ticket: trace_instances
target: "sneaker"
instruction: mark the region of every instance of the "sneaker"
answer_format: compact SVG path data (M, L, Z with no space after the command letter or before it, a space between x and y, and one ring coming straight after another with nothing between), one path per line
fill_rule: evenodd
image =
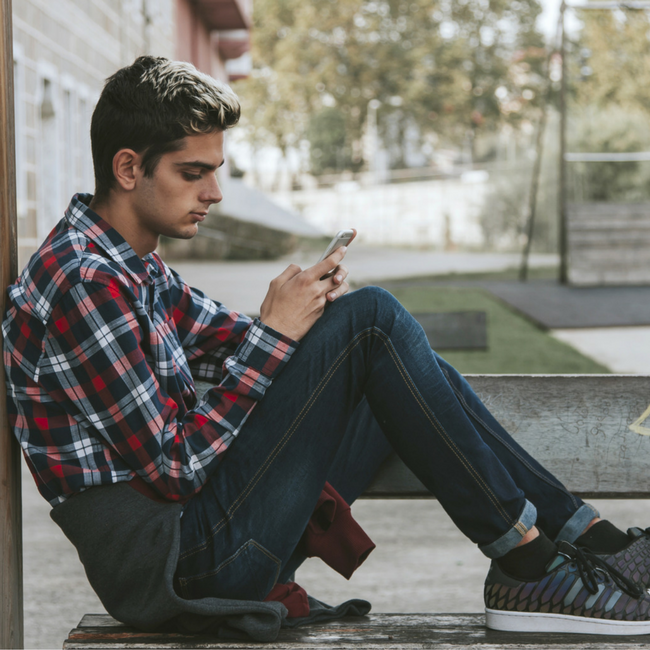
M611 566L627 578L642 585L647 589L650 588L650 528L644 530L637 527L627 529L627 534L630 539L630 541L626 547L620 551L614 554L597 554Z
M485 583L486 623L490 629L524 632L551 632L614 635L650 634L650 598L643 588L611 567L605 560L585 549L578 549L564 541L558 545L558 555L546 566L546 574L538 580L521 580L508 575L493 561Z

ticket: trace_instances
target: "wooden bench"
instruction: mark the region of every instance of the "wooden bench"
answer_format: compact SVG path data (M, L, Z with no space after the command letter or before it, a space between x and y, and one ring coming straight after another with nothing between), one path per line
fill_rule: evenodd
M484 375L467 377L471 384L490 409L516 439L578 495L590 498L649 498L650 492L650 419L646 430L643 420L645 413L650 418L650 377L639 376L591 375L570 376ZM435 645L444 648L464 647L494 649L503 647L604 649L614 645L626 648L649 648L650 637L603 637L578 635L501 633L485 629L483 614L374 614L291 631L283 630L276 642L270 644L226 642L204 637L142 633L122 625L109 616L88 614L71 633L63 648L281 648L428 648ZM390 458L364 496L368 498L411 498L430 497L419 481L395 458Z

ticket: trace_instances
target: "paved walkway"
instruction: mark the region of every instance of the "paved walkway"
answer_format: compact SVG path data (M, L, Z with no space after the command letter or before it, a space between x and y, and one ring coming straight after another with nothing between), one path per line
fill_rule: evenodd
M535 280L524 283L517 281L494 281L486 280L473 282L454 282L454 284L477 286L485 289L547 329L591 328L641 326L650 326L650 286L610 287L595 287L583 288L567 286L551 280Z
M384 249L356 246L353 242L344 261L350 271L350 281L361 283L455 273L475 273L504 270L517 267L521 258L518 254L428 252L403 249ZM321 254L300 252L279 260L264 262L175 262L171 265L189 284L202 290L213 299L221 301L230 308L252 315L259 315L259 309L268 289L269 282L283 272L290 262L305 268L315 263ZM531 255L530 267L549 267L557 264L557 255Z
M552 335L606 366L614 373L625 374L650 375L650 327L605 327L598 328L560 329L551 331Z

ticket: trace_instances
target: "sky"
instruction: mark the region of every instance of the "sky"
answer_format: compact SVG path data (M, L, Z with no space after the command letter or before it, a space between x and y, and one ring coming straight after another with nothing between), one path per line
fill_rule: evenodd
M549 38L553 38L556 32L558 16L562 0L540 0L543 11L539 19L539 25L544 34Z
M557 24L562 0L539 0L543 10L539 18L538 24L541 30L547 36L547 42L551 42L555 38L557 31ZM570 11L566 13L565 22L565 27L567 32L571 33L575 30L579 29L580 23L574 12Z

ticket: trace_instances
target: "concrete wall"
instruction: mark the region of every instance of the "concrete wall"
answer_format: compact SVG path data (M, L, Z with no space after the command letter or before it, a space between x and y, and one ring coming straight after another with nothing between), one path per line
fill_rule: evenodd
M459 178L390 184L362 185L354 181L338 184L334 188L278 192L270 195L279 203L299 213L311 224L325 232L334 233L343 228L355 227L359 232L359 241L368 244L391 246L431 247L446 250L484 246L485 238L478 219L490 184L486 174L478 176L472 172Z

